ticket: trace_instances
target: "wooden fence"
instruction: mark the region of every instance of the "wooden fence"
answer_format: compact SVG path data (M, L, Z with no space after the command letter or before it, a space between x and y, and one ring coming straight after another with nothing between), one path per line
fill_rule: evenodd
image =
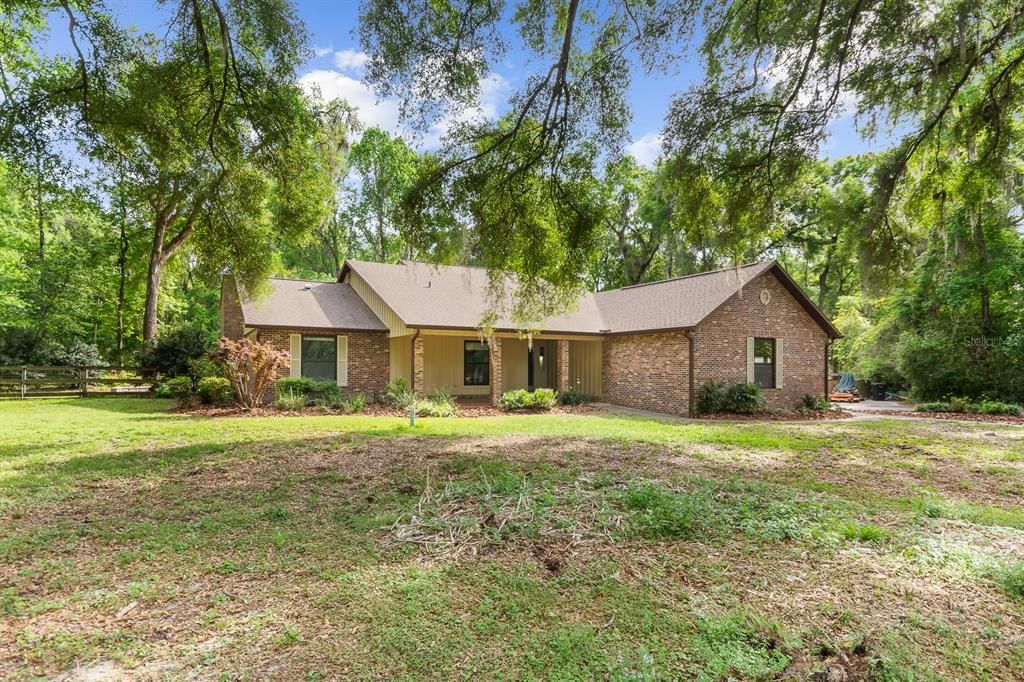
M55 396L124 395L147 396L151 394L151 387L159 380L157 371L136 367L74 366L20 366L0 366L0 398L23 398Z

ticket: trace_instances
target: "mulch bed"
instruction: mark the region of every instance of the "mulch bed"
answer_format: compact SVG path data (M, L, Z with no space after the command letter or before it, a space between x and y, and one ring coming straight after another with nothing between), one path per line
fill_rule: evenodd
M319 416L327 415L344 416L350 414L341 409L333 409L316 406L307 406L301 410L285 411L271 405L262 406L251 409L244 409L237 406L206 406L200 405L191 407L179 407L171 409L172 413L212 417ZM576 406L558 405L547 412L527 411L506 411L492 405L470 405L459 407L458 417L477 417L510 416L536 414L596 414L602 412L601 408L591 405L580 405ZM360 416L408 417L409 412L390 405L376 404L367 404L363 410L356 414ZM420 419L430 418L423 415L416 415Z
M886 416L931 418L949 420L1017 425L1024 424L1024 416L998 415L991 415L971 413L902 411L884 410L859 409L857 414L868 414Z
M696 418L709 420L748 421L798 421L821 420L839 420L849 418L853 416L850 412L838 409L826 410L802 413L794 411L769 411L750 414L740 413L722 412L700 415Z

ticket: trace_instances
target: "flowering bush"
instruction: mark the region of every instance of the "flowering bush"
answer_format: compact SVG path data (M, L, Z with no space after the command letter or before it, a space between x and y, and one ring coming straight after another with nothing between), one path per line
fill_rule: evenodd
M262 343L248 339L233 340L221 337L218 342L218 347L213 359L222 366L224 374L230 382L237 402L245 408L252 408L259 404L271 383L280 371L288 367L290 360L290 353L276 349L270 342Z

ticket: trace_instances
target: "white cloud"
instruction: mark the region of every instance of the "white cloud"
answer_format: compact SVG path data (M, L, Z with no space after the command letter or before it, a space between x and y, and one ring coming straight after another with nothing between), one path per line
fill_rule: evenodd
M415 136L401 125L397 99L379 99L363 81L337 70L316 69L299 78L299 85L308 92L318 88L325 101L337 98L343 99L358 110L358 118L365 127L377 126L395 135L402 135L413 144ZM480 94L477 105L435 121L429 130L422 135L415 145L421 148L432 148L438 146L444 136L455 124L478 120L495 120L508 87L508 81L500 75L492 73L481 81ZM365 53L352 53L343 60L338 56L349 51L335 52L335 61L339 69L345 69L342 63L352 65L365 62ZM362 62L358 61L357 54L363 55ZM350 66L349 71L358 67Z
M334 53L334 62L336 67L341 70L350 72L361 70L370 57L365 52L348 49L344 49Z
M627 152L635 158L642 166L653 167L657 158L661 155L662 149L662 139L660 134L656 133L650 133L640 137L627 146Z
M365 127L378 126L394 134L400 132L398 104L392 100L379 100L366 84L359 80L334 70L317 69L307 73L299 79L300 86L309 92L318 87L325 101L337 98L343 99L358 110L358 118Z
M315 57L323 57L332 54L334 51L332 47L314 47L314 53Z

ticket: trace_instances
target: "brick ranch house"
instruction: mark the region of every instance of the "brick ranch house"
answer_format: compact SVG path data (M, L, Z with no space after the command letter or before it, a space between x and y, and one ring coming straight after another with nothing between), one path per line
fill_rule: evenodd
M290 375L335 380L344 392L380 396L388 383L400 377L425 394L441 388L456 396L479 396L496 404L504 390L547 387L563 391L570 387L613 404L681 415L690 413L697 390L707 381L759 383L770 407L795 407L805 394L820 396L828 393L828 349L840 333L775 260L582 296L573 312L547 319L530 344L510 320L496 320L491 338L484 340L477 329L487 310L487 272L479 268L433 265L408 261L392 264L346 261L337 282L272 279L269 294L257 300L242 300L232 280L225 279L221 300L222 335L232 338L251 336L291 352Z

